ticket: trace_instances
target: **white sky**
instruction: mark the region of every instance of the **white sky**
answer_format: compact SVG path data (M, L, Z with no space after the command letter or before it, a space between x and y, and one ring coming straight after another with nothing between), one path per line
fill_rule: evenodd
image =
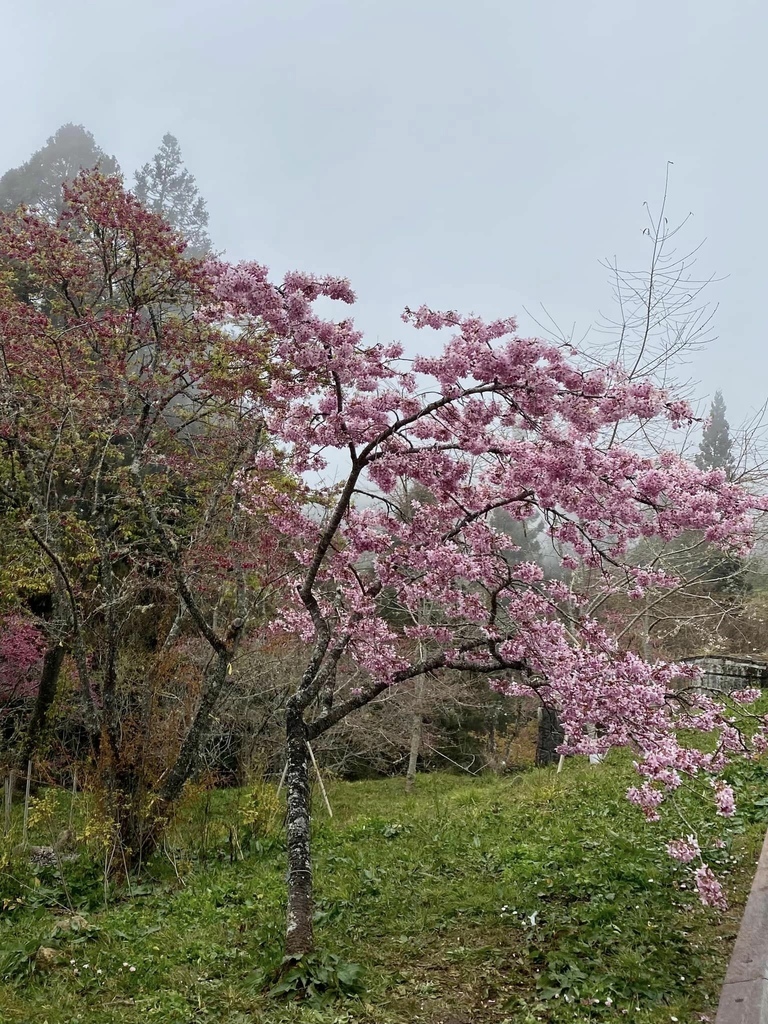
M212 239L231 258L256 258L280 273L289 267L348 275L361 297L357 321L381 340L403 335L398 317L403 306L421 304L491 315L518 313L523 331L535 332L522 310L545 304L563 325L584 329L611 303L599 259L614 255L630 266L645 258L643 201L659 202L667 160L672 160L670 218L694 214L685 236L691 247L706 238L699 269L727 277L711 289L720 340L696 357L692 369L703 397L722 387L732 422L768 397L763 301L768 169L766 130L768 7L754 0L583 0L335 0L184 0L135 0L129 5L82 0L3 0L5 39L0 75L4 104L0 170L19 164L65 121L85 124L105 150L116 155L128 177L155 152L164 131L173 132L210 208Z

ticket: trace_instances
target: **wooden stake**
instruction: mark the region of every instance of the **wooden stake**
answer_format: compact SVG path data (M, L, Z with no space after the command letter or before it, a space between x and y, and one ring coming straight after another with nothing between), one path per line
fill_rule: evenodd
M30 797L31 788L32 766L32 759L28 760L26 782L23 821L23 845L26 846L27 840Z
M8 833L10 826L10 817L11 803L9 785L10 776L6 776L4 779L4 830L3 828L4 835Z
M277 795L279 795L286 780L288 769L288 761L286 761L278 786Z
M75 766L73 771L73 775L71 797L70 806L69 821L68 826L70 830L72 828L74 809L75 800L77 785L77 770Z
M319 769L310 743L307 740L307 746L316 775L318 780L322 795L330 817L333 817L333 814Z
M15 786L15 770L11 769L6 779L6 789L5 812L4 831L6 834L10 831L11 825L11 818L13 794Z

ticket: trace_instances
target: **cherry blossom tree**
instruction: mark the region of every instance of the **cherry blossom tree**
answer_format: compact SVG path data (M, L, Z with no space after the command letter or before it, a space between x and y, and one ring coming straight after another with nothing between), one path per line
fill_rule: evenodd
M485 673L494 686L507 694L536 693L559 712L565 732L562 752L602 753L619 744L638 747L641 782L627 794L650 817L686 775L719 774L729 755L745 743L731 710L696 691L694 673L687 666L647 662L619 646L561 581L545 581L538 565L508 559L509 537L494 528L492 512L502 508L517 521L543 521L570 569L582 564L601 574L603 588L639 600L648 586L674 586L672 576L631 566L626 553L642 537L672 538L687 530L702 530L711 543L741 551L749 544L753 500L718 471L703 471L669 451L649 457L616 443L617 426L660 420L677 427L693 419L688 405L645 380L634 380L619 365L583 366L573 348L518 336L514 318L493 321L420 307L402 316L411 329L452 332L441 352L405 361L401 345L367 345L350 319L324 320L313 306L317 298L355 301L347 281L292 272L276 287L260 264L210 265L220 302L215 315L229 315L242 334L269 332L277 375L270 386L265 419L275 447L254 460L238 482L246 509L266 521L293 553L295 568L274 628L303 637L310 650L301 680L286 704L288 883L286 953L292 957L313 948L308 743L394 686L404 686L428 673ZM403 477L428 490L435 500L415 505L407 520L397 513L396 488ZM719 734L714 754L687 748L676 731L680 725ZM331 487L310 486L310 474L321 473L330 458L346 460L342 479ZM703 899L721 904L722 892L704 865L696 876ZM400 627L384 614L384 594L393 595L407 614ZM293 488L272 486L269 474L293 477ZM726 788L717 788L720 813L729 814ZM340 667L352 664L359 672L351 687Z
M159 653L193 639L210 651L195 711L184 724L175 756L153 792L170 802L196 769L201 742L226 685L234 655L248 632L265 635L264 591L273 594L271 631L303 640L307 662L286 704L288 891L286 951L292 957L313 948L308 744L387 691L430 675L475 674L505 694L537 694L560 714L566 752L598 754L621 744L638 748L639 783L628 795L650 819L685 777L711 778L717 812L732 814L732 794L718 777L730 756L749 746L737 713L755 697L745 691L730 706L699 692L691 667L644 660L621 645L562 581L545 579L539 565L509 557L510 537L495 526L498 509L520 523L544 524L565 568L588 568L607 593L640 602L647 588L674 587L674 575L632 565L629 553L638 540L701 531L708 542L739 553L748 547L755 501L718 470L702 470L670 451L645 454L618 442L632 426L690 423L688 404L614 363L598 368L569 346L518 336L514 319L486 320L422 307L403 315L410 330L451 335L409 362L399 344L369 345L350 319L324 318L316 301L354 303L347 280L291 272L276 286L262 265L186 259L184 242L113 179L89 173L68 190L63 215L54 226L24 211L0 219L0 438L2 499L49 574L63 617L62 639L76 666L83 709L110 784L119 792L136 773L122 746L120 652L147 604L175 604L176 614L153 637ZM404 478L431 494L402 517L396 498ZM718 882L702 860L695 872L702 899L723 903ZM709 754L685 745L679 727L717 734ZM693 863L700 854L685 837L672 851ZM11 286L18 267L30 283L22 301ZM316 483L332 458L339 483ZM766 745L758 721L752 749Z
M154 803L156 811L176 798L196 768L212 716L223 694L252 609L261 601L266 570L258 580L249 571L251 542L259 543L254 521L239 514L232 479L266 441L259 400L265 369L263 347L251 338L247 352L225 327L202 314L216 299L201 261L187 258L186 244L159 216L148 212L117 178L86 171L64 190L63 212L54 224L27 209L0 215L0 498L4 530L35 565L36 587L49 592L53 615L38 622L49 644L26 750L42 732L64 656L72 658L78 682L79 716L91 741L91 753L109 790L129 862L152 848L153 828L144 828L142 808ZM157 695L159 680L183 690L169 654L183 652L191 641L201 641L208 651L189 714L181 719ZM5 602L25 604L24 586L2 595ZM21 298L13 286L16 274L23 274L27 290ZM11 591L15 574L9 569L2 577Z

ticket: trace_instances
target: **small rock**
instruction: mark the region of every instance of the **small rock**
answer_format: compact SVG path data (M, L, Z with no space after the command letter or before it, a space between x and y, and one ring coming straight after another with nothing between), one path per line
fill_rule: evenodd
M55 948L40 946L35 955L35 966L40 970L48 970L54 967L58 961L59 957L59 951Z
M89 930L90 926L87 920L81 914L74 914L59 919L56 924L52 933L52 937L57 937L67 933L80 933Z
M51 846L29 846L29 859L31 863L41 866L55 866L57 862L57 855L55 849Z
M79 859L79 854L75 853L67 853L63 854L59 853L58 847L48 846L29 846L29 859L31 863L35 865L48 867L57 866L59 862L72 862Z

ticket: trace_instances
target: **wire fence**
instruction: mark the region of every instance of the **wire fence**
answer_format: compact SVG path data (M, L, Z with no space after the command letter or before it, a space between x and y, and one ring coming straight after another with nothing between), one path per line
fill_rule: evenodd
M36 775L33 761L29 759L25 772L19 772L14 768L6 769L3 779L3 839L12 831L14 802L23 794L22 845L27 847L29 835L29 815L33 791L44 787L57 789L68 793L70 797L68 825L71 829L78 788L78 774L76 766L72 771L71 783L66 785L54 779L49 775Z

